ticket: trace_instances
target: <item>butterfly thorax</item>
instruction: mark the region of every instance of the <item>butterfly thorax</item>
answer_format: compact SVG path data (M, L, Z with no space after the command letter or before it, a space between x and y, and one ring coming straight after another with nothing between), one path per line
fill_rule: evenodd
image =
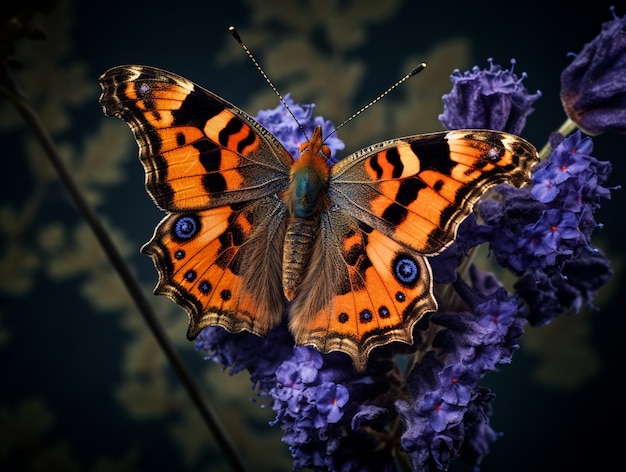
M290 183L284 195L287 206L289 216L283 253L283 290L287 300L292 300L296 294L314 250L314 244L318 239L320 216L329 203L327 192L330 171L327 160L330 155L330 149L322 143L321 127L317 127L310 140L300 147L300 156L292 166L290 176Z

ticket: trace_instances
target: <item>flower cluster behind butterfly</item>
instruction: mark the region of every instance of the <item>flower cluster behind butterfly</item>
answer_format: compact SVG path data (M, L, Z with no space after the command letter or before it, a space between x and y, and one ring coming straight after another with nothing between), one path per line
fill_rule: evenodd
M514 135L491 130L459 130L391 139L362 149L330 166L330 152L319 127L301 147L299 156L291 156L279 141L249 115L220 97L175 74L154 67L131 65L114 67L99 78L103 91L100 101L106 115L120 117L128 123L138 143L140 159L145 171L147 191L166 215L142 251L152 257L160 277L154 293L168 295L188 312L190 320L188 336L192 340L206 326L220 326L231 332L247 331L263 336L286 318L297 345L312 345L322 352L341 351L351 356L356 370L365 370L371 349L393 342L413 343L413 326L428 313L438 309L428 257L441 253L454 239L458 227L488 187L504 182L519 186L527 182L531 166L538 160L534 146Z

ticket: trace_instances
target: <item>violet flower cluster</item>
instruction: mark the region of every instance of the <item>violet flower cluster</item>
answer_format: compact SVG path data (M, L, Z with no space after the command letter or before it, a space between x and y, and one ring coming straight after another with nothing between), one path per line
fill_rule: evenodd
M481 70L476 66L470 71L462 73L458 70L453 71L452 80L455 88L451 93L443 96L444 112L438 118L446 129L480 128L505 131L515 134L520 134L526 122L527 117L533 112L532 104L541 96L540 92L529 94L522 82L526 74L518 78L513 70L515 61L511 61L512 65L511 69L504 69L490 58L488 61L490 65L489 69ZM475 79L480 75L480 81Z
M445 287L440 294L440 310L416 324L413 346L391 344L372 351L366 372L357 373L344 353L323 354L310 347L295 346L285 323L261 338L249 333L231 334L218 327L205 328L198 337L197 348L208 353L207 357L236 373L247 369L257 394L277 414L271 424L280 427L293 459L294 471L308 468L318 471L344 470L385 471L408 469L418 471L444 470L458 457L477 469L498 434L490 427L493 393L479 383L485 376L511 361L525 326L544 324L563 313L575 312L592 303L595 293L611 276L610 262L592 243L592 233L601 226L593 217L601 202L611 196L607 184L611 163L594 158L592 139L578 131L566 137L554 132L550 138L551 153L532 169L532 181L521 189L501 184L477 203L476 211L461 224L455 242L442 253L430 259L436 284ZM512 69L503 69L489 60L489 68L452 73L453 90L443 97L444 109L440 119L446 128L487 128L520 134L540 93L530 94ZM577 117L594 117L595 132L610 131L626 127L626 103L592 96L605 91L588 86L588 77L571 72L579 67L577 58L563 74L569 86L582 91L578 101ZM600 75L593 76L598 83L626 74L621 47L624 36L607 36L607 32L624 27L624 18L613 17L593 43L594 63ZM260 112L257 119L292 152L305 137L283 106ZM492 260L518 278L511 290L506 290L496 276L469 265L466 279L457 275L466 256L482 243L488 243ZM331 122L312 116L313 105L297 105L287 97L290 109L308 131L319 123L327 136L333 128ZM335 136L326 142L335 154L344 144ZM579 60L590 60L587 45Z
M568 117L584 132L591 135L601 134L607 131L626 132L626 76L624 72L626 68L626 16L620 18L615 14L614 7L610 7L614 19L603 24L600 34L584 46L580 53L575 55L573 61L561 74L561 99Z
M610 198L610 191L605 185L611 170L610 162L600 161L591 155L593 144L590 137L585 137L578 131L556 144L548 158L534 168L530 187L518 189L507 186L497 186L496 191L503 199L483 199L477 206L479 213L494 230L488 236L492 252L499 264L520 276L513 287L529 306L528 319L532 325L545 324L561 313L580 310L585 302L590 303L596 291L607 281L611 274L609 260L591 244L592 231L602 226L595 221L594 214L602 198Z

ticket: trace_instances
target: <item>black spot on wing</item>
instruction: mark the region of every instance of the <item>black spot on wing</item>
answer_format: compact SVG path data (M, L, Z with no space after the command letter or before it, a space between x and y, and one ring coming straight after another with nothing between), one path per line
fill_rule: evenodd
M382 217L384 221L388 222L393 225L398 225L403 222L406 218L408 214L408 210L404 207L398 203L394 202L387 207L384 211Z
M219 132L218 139L219 142L222 146L227 147L230 136L239 132L243 128L243 124L239 119L232 118L223 129Z
M194 142L193 147L199 151L200 157L199 159L206 172L202 177L202 182L205 189L208 193L213 194L224 192L227 188L227 184L223 175L219 172L221 164L221 154L220 147L216 144L206 139Z
M173 126L188 125L194 126L203 130L206 121L217 115L224 110L224 106L218 102L210 99L204 95L194 90L187 96L178 110L173 110L172 113L174 119Z
M419 158L421 170L435 170L445 175L451 175L451 171L455 167L456 163L450 160L450 149L448 144L442 134L434 137L421 139L413 142L410 145L412 150Z
M416 177L409 177L401 181L398 191L396 195L396 202L402 205L408 205L414 202L417 198L418 194L420 190L426 187L425 183L420 179Z
M397 148L394 147L389 149L386 153L386 159L393 168L392 173L392 178L399 178L402 174L404 169L404 165L401 160L400 155Z
M382 178L383 170L378 161L379 155L378 153L371 158L369 163L371 167L374 171L376 175L376 178L378 179Z
M236 275L240 275L242 268L251 263L250 261L242 260L241 254L238 250L243 244L246 238L246 233L237 220L241 215L234 206L230 206L234 211L230 216L228 229L218 237L221 246L219 251L220 255L216 261L217 265L223 269L227 268Z
M252 129L251 130L249 127L247 136L238 143L237 147L237 151L240 153L248 146L253 144L255 140L255 134Z
M426 185L422 180L415 176L413 176L402 180L392 203L384 210L382 217L384 220L393 225L399 225L405 220L408 215L408 211L406 207L414 202L417 198L420 190L426 187Z
M225 192L227 188L227 184L226 180L223 175L217 172L213 172L202 176L202 183L205 190L211 194L219 194Z

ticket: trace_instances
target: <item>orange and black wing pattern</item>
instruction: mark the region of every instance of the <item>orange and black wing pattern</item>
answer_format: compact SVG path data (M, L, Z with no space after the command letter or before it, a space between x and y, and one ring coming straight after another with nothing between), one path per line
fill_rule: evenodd
M142 251L151 256L159 273L159 281L154 292L167 295L187 310L190 320L188 336L193 339L204 326L217 325L234 332L245 329L262 335L279 322L285 308L276 265L276 253L283 251L280 235L285 204L276 196L289 184L289 170L293 160L283 146L266 130L253 119L230 103L180 76L157 68L133 65L112 68L100 78L103 91L100 101L106 114L119 117L128 123L138 143L140 160L145 170L147 190L157 205L168 213Z
M198 210L250 200L281 191L287 186L292 158L280 143L252 118L230 103L184 78L163 70L146 66L120 66L108 70L100 79L103 92L100 99L105 114L119 117L128 123L139 145L139 156L145 171L147 190L159 207L168 211Z
M538 160L537 150L523 139L507 133L487 130L457 130L395 139L378 144L357 152L335 165L332 171L329 194L334 202L365 223L418 252L427 255L437 254L454 240L459 225L472 210L475 203L489 187L504 181L517 186L529 181L530 169Z

